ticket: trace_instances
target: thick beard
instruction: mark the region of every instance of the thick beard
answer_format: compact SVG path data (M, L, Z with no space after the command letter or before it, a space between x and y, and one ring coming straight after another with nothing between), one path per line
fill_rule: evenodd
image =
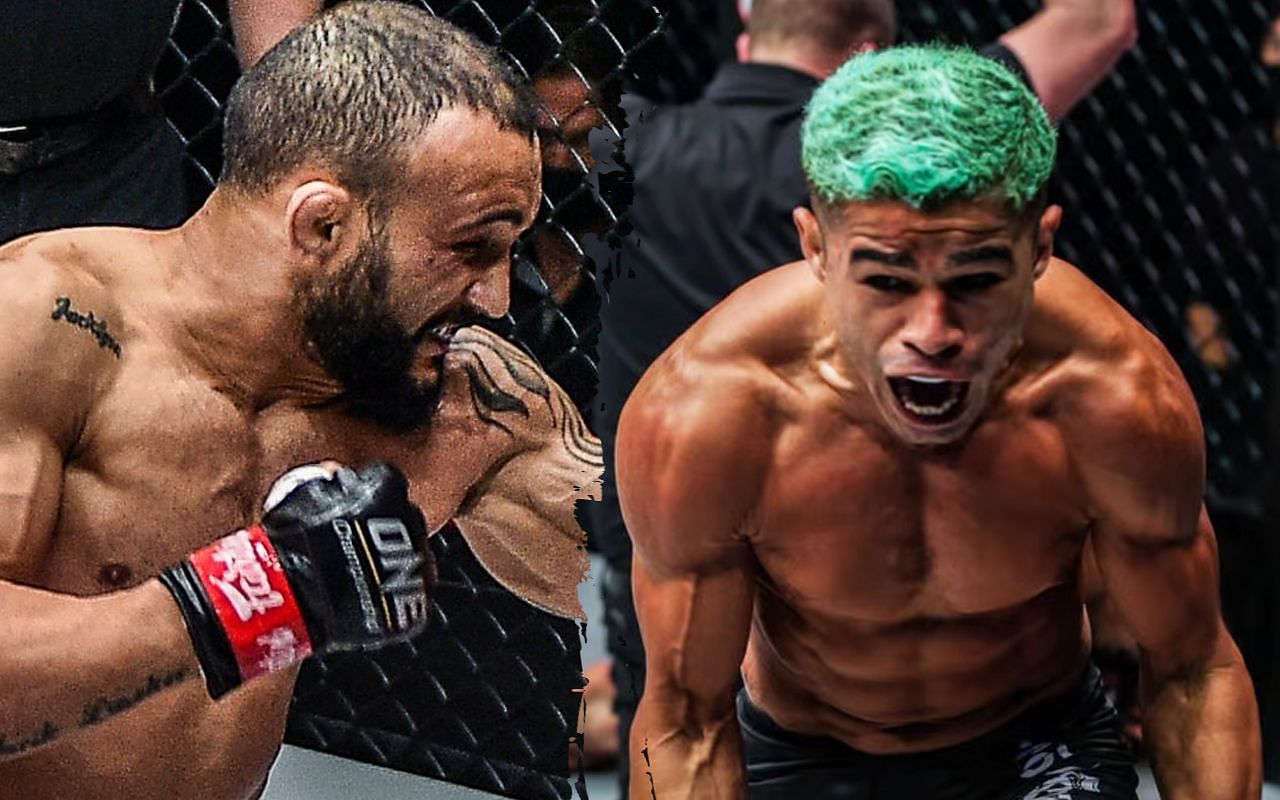
M327 372L343 385L342 399L351 414L397 433L410 432L427 424L437 404L440 390L438 379L416 380L410 372L419 342L395 320L390 310L388 282L391 268L385 244L376 238L364 244L348 264L326 279L316 279L302 289L304 333L314 346Z

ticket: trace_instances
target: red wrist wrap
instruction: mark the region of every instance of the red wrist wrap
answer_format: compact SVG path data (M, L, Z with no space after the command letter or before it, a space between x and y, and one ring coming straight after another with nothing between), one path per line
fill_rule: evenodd
M191 554L189 558L225 630L244 682L293 664L311 655L312 646L298 605L273 546L261 526L254 525L223 538Z

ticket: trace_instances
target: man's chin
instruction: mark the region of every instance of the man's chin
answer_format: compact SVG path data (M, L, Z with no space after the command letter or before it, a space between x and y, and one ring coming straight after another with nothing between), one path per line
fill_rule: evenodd
M894 437L907 446L920 448L933 447L939 448L954 445L965 439L974 427L978 415L967 409L956 417L943 422L933 423L919 419L896 406L882 410L886 426Z

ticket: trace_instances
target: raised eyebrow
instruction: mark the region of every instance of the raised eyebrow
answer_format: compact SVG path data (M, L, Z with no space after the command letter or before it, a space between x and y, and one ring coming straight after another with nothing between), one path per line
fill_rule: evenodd
M985 245L954 253L947 258L948 266L958 267L976 263L996 261L1004 262L1011 266L1013 262L1013 256L1011 248L1003 245Z
M851 253L850 257L852 262L869 261L884 264L888 266L906 268L913 268L917 266L913 256L908 252L899 252L885 251L872 248L856 248Z

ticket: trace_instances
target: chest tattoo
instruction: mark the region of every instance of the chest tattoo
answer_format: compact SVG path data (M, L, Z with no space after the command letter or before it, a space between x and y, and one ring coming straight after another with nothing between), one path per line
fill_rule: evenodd
M97 319L92 312L82 313L72 308L70 298L60 297L55 300L55 308L51 315L51 319L56 321L61 320L73 325L87 330L94 336L99 346L113 353L117 358L121 358L121 347L116 339L109 333L106 321Z

